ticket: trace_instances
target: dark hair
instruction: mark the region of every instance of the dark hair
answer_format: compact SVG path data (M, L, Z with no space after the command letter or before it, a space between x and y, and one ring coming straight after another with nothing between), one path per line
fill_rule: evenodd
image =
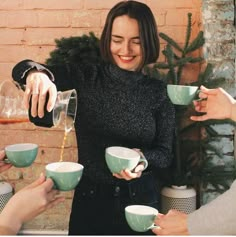
M101 36L100 45L101 54L104 61L109 62L113 62L112 56L110 50L111 34L113 22L115 18L123 15L127 15L131 18L136 19L138 23L139 29L140 38L142 54L143 55L141 64L140 64L138 69L141 70L144 65L156 62L159 56L160 45L159 40L156 22L152 12L148 6L140 2L134 1L128 0L130 1L123 1L116 4L109 12L107 16L104 28Z

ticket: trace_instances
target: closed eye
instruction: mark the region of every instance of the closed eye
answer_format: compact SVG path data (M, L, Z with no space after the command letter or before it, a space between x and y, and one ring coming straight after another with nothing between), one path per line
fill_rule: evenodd
M118 43L116 44L122 43L122 40L118 39L112 39L113 44L114 43Z
M140 42L141 44L140 39L134 39L133 38L132 43L136 44L140 44Z

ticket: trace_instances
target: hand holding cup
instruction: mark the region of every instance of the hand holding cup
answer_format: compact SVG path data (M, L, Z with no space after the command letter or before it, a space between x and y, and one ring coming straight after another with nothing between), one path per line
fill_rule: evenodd
M154 223L155 217L157 216L158 212L158 210L152 207L144 205L130 205L125 208L125 217L128 224L132 230L139 232L145 232L149 230L157 227Z
M193 102L199 91L197 86L178 85L169 85L171 84L167 85L167 92L170 99L173 104L180 105L188 105Z
M53 162L55 163L51 163L46 166L46 176L50 178L54 181L55 188L61 191L68 191L72 190L76 187L80 180L82 176L84 167L80 164L73 162Z
M9 163L16 167L28 167L33 163L37 156L38 152L38 145L33 143L17 143L19 144L15 144L9 145L5 147L5 151L7 159L4 161L7 163Z
M105 159L108 167L112 174L113 173L118 174L127 169L131 171L141 162L145 163L144 164L144 169L146 169L148 165L148 164L147 160L143 157L136 151L132 149L124 147L117 146L114 146L106 148L105 155Z

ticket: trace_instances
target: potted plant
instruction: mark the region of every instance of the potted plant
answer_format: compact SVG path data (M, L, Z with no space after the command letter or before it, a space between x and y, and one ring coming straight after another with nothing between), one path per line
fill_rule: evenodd
M170 182L166 184L162 191L162 212L164 213L168 211L168 209L174 208L187 213L192 212L196 207L196 197L197 193L196 191L200 176L204 163L201 158L206 147L207 138L202 136L202 131L208 130L212 134L217 133L206 123L208 122L200 123L194 122L189 119L190 115L194 113L192 106L188 105L175 105L176 114L176 118L175 151L175 157L172 172L172 178ZM156 63L150 67L145 67L144 72L154 77L160 78L166 82L168 91L168 85L174 85L177 87L182 85L195 86L205 85L211 87L212 82L211 79L213 68L212 64L204 64L204 58L191 56L195 51L201 49L205 42L202 30L190 43L192 27L192 14L188 12L188 21L185 39L185 43L182 47L173 39L163 33L160 33L160 37L167 42L166 48L162 52L166 59L166 62L160 62ZM204 71L200 71L195 82L183 82L183 70L191 64L197 64L205 65ZM214 87L216 87L224 81L223 77L214 80ZM214 149L214 151L220 153L213 147L208 147L208 149Z

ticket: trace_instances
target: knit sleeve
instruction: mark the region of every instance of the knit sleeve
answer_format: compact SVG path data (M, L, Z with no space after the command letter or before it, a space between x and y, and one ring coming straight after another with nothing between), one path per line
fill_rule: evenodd
M146 149L143 151L145 156L150 164L157 168L165 168L169 167L172 162L173 158L173 142L175 131L175 112L173 104L172 104L168 98L164 94L164 99L156 112L156 134L155 139L153 143L152 149Z
M26 83L26 79L29 72L32 70L40 71L46 73L50 79L54 82L58 90L63 90L61 91L68 90L73 88L77 88L79 84L80 84L78 80L83 81L84 77L84 73L78 65L58 65L50 66L38 63L28 59L22 61L15 65L15 66L12 71L12 75L13 79L19 83L21 85Z
M229 190L222 194L212 201L192 213L188 215L188 230L191 235L235 235L236 233L235 217L236 209L236 181L234 181Z
M46 73L52 81L54 81L54 77L51 71L44 66L45 65L40 64L28 59L24 60L15 65L12 71L12 78L16 81L21 84L25 84L28 72L29 72L34 69L38 71L42 71Z

